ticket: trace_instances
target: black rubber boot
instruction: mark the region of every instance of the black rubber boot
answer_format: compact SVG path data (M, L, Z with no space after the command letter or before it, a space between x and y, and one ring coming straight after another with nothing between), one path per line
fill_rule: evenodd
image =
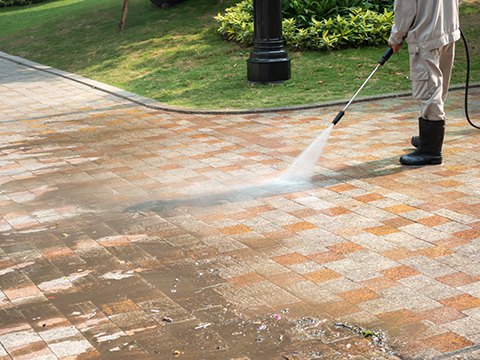
M410 141L412 146L416 148L418 148L420 141L420 136L413 136ZM424 120L421 116L420 118L418 118L420 124L420 120Z
M416 148L418 148L420 141L420 137L418 136L413 136L411 139L411 145Z
M432 165L441 164L443 159L442 156L442 148L445 130L445 120L436 121L432 121L421 118L419 120L419 127L420 137L418 148L413 153L405 155L400 158L400 162L405 165Z

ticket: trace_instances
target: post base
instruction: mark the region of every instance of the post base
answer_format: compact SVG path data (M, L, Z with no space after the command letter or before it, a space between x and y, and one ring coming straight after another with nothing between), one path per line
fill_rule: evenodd
M283 82L289 80L291 76L291 61L288 57L276 58L264 58L254 57L254 53L247 61L247 77L250 82L265 84Z

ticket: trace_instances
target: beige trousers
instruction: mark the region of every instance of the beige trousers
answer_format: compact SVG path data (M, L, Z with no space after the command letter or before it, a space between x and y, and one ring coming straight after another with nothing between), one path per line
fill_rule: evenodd
M419 104L420 112L420 116L425 119L433 121L445 119L444 104L448 91L454 59L455 51L455 43L450 43L440 48L432 50L418 52L410 54L410 73L412 84L412 94Z

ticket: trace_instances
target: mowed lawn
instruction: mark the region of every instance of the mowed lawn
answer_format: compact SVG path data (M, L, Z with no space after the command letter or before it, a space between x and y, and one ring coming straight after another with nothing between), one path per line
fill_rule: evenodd
M247 81L246 61L252 49L224 39L219 34L214 16L236 2L227 0L218 6L214 0L190 0L166 11L152 8L149 0L131 0L125 30L119 31L118 26L121 16L123 0L57 0L24 7L0 8L0 50L4 52L87 77L148 97L167 104L195 108L221 109L258 108L321 102L329 100L350 98L369 75L388 46L346 49L329 53L286 49L292 61L292 78L283 84L269 85L253 85ZM407 47L398 55L393 57L378 71L361 95L388 93L410 89ZM480 30L480 0L466 0L461 8L461 23L470 45L472 64L471 82L480 80L479 46L474 46ZM466 63L463 45L459 40L452 84L461 84L465 82Z

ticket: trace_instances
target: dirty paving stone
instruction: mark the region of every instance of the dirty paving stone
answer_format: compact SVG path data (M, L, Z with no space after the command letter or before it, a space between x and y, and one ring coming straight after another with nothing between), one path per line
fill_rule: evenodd
M312 176L272 182L328 126L338 110L332 106L271 112L215 114L162 111L158 103L82 78L0 53L0 345L0 359L234 359L238 360L309 359L403 360L426 359L479 359L480 333L480 189L480 150L476 133L464 120L462 91L451 91L448 100L448 118L442 166L403 167L397 158L410 150L409 138L416 133L417 104L409 97L357 102L345 119L334 128ZM478 122L480 92L477 87L471 89L470 112Z

